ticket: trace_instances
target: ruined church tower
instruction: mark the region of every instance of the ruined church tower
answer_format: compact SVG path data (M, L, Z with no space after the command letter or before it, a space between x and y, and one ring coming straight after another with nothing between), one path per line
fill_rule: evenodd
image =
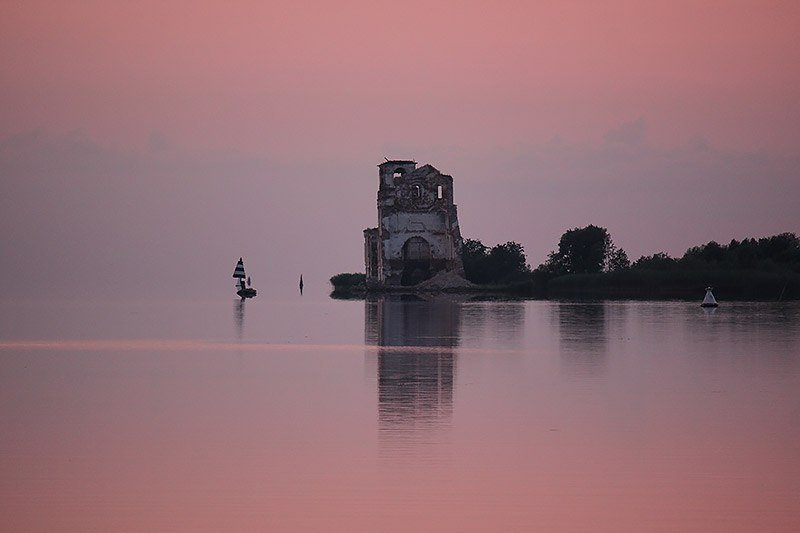
M365 230L365 262L367 286L371 288L411 287L430 278L443 271L452 272L463 278L464 274L460 255L462 241L458 223L456 206L453 202L453 179L427 164L418 168L416 161L389 160L379 165L379 185L377 198L378 218L378 227Z

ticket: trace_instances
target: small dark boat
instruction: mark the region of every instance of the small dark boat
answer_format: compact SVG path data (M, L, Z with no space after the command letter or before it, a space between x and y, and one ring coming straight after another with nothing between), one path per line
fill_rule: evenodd
M246 276L242 258L240 258L235 268L234 275L232 276L238 280L236 286L237 290L236 294L244 300L246 298L254 298L257 294L257 290L251 287L251 282L250 278Z

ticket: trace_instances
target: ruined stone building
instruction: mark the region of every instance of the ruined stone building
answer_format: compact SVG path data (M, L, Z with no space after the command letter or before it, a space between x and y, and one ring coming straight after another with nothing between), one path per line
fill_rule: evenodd
M379 165L379 185L377 201L379 227L364 230L366 278L368 288L387 288L416 285L442 272L451 272L460 277L464 276L463 267L460 254L462 241L458 223L456 206L453 202L453 179L427 164L418 168L415 161L387 161Z

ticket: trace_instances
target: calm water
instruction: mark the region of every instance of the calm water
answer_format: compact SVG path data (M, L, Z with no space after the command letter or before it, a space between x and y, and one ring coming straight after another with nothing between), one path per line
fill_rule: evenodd
M713 312L685 302L471 302L457 299L336 301L314 296L275 298L265 295L243 304L231 299L203 302L2 303L0 318L0 531L294 531L800 531L800 304L726 303Z

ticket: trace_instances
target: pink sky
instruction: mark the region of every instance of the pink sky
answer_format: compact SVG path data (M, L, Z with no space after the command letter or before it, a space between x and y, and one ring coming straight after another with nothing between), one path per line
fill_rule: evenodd
M453 175L463 234L491 244L512 239L524 244L533 267L542 262L565 229L590 223L605 226L632 258L662 250L674 255L703 242L800 230L800 68L800 8L796 2L362 2L324 3L278 2L201 3L17 2L0 4L0 144L2 277L82 291L92 282L144 291L163 283L193 291L231 269L239 255L248 256L264 275L293 281L300 271L320 287L335 272L361 269L361 229L375 224L376 165L384 158L414 158ZM4 295L20 289L3 283Z

